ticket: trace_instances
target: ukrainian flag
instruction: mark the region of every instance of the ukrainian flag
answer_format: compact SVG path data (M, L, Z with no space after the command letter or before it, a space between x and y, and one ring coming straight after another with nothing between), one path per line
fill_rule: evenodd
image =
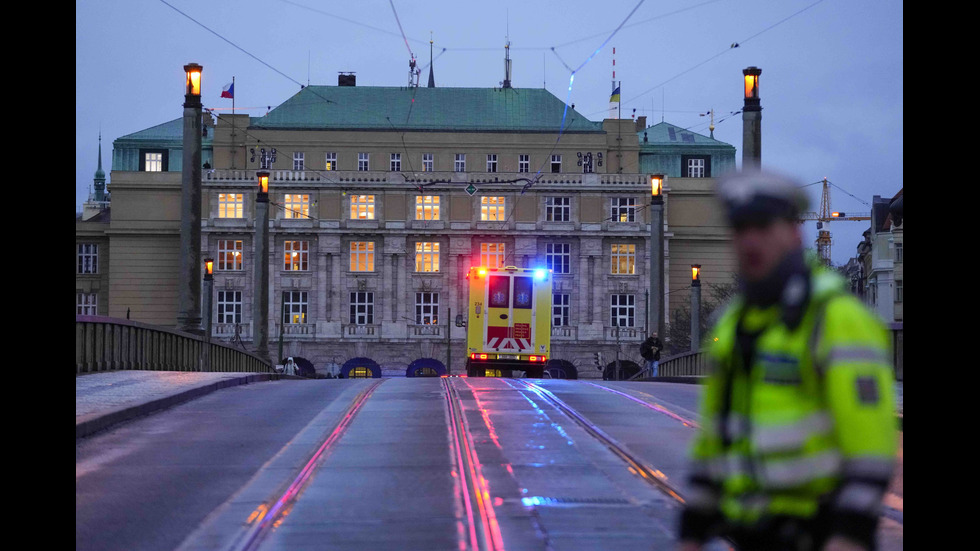
M609 102L612 103L618 103L621 101L620 98L620 88L618 85L613 92L610 98Z

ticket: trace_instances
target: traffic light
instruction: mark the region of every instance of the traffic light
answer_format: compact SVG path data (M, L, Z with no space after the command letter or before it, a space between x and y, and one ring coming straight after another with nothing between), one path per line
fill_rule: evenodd
M601 352L595 352L594 355L594 362L597 369L601 371L603 370Z

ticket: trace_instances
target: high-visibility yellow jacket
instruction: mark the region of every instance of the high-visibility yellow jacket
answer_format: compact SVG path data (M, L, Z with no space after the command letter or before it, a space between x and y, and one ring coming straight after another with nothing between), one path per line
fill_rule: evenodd
M882 500L893 470L897 447L897 428L892 367L889 358L889 337L882 323L844 288L842 279L823 267L813 267L810 276L810 297L801 317L788 327L781 305L762 309L745 305L739 298L728 307L716 325L706 349L713 367L701 399L701 428L691 447L692 469L681 530L683 538L703 539L719 525L751 528L772 517L814 518L818 514L830 520L830 530L863 541L872 541Z

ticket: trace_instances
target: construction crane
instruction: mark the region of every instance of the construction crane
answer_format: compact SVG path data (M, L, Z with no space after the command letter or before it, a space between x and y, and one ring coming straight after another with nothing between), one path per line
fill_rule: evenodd
M818 236L815 242L818 255L825 264L830 265L831 259L831 236L829 228L829 222L838 220L867 221L871 219L870 213L848 213L831 210L830 202L830 185L827 178L823 178L820 211L801 213L800 222L812 220L817 221ZM825 229L824 224L828 224Z

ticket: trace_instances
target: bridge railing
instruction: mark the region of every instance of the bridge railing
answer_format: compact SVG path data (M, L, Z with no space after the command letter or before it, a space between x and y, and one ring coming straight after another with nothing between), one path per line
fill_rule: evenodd
M273 372L273 367L253 354L218 342L207 342L203 337L165 328L123 319L97 316L76 316L75 335L76 374L116 370L202 371L215 372Z
M658 371L658 378L665 377L699 377L707 375L708 365L706 355L702 351L697 352L687 352L667 357L661 360ZM890 353L896 381L904 381L904 361L903 344L904 336L902 323L890 325L891 341L891 349ZM643 378L651 376L647 369L638 374L634 378Z

